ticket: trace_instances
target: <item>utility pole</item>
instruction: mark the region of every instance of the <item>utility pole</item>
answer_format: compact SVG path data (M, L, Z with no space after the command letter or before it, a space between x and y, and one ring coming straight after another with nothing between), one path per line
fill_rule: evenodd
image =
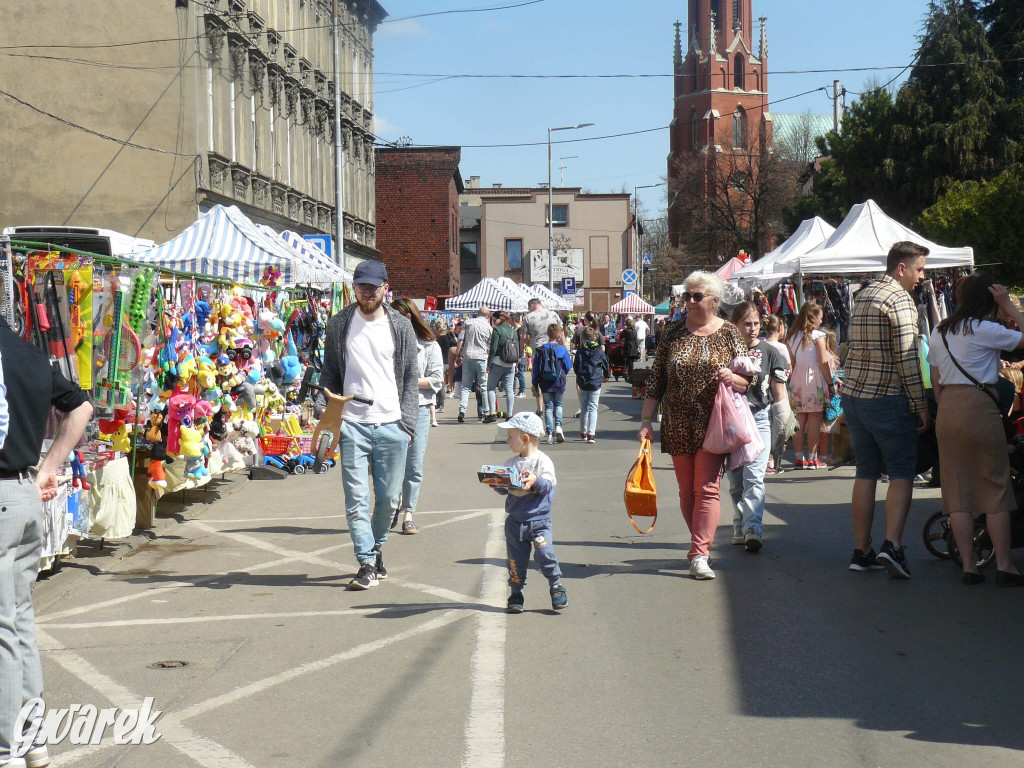
M334 93L334 138L335 160L335 201L334 262L344 268L345 264L344 239L344 228L343 155L341 129L341 64L339 31L338 0L333 0L332 17L332 27L334 71L333 75Z
M833 80L833 130L838 136L841 132L842 122L840 107L841 86L839 80Z

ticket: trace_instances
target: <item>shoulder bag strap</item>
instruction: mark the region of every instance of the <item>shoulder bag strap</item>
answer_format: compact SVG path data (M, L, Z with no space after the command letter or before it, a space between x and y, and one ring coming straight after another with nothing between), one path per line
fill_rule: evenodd
M949 358L960 372L978 389L986 393L992 400L995 404L998 412L1002 413L1002 408L999 403L997 396L990 391L987 387L965 370L952 354L945 335L940 330L939 334L947 351Z

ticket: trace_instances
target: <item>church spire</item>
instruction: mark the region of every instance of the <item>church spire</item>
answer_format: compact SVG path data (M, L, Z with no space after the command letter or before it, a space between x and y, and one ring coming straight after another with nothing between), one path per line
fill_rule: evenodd
M681 24L678 20L674 24L675 29L674 44L674 63L676 67L681 66L682 62L681 35L680 30Z

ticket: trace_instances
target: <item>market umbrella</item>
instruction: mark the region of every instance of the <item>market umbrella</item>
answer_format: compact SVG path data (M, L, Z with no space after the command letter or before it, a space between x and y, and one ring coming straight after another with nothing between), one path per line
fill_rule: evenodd
M622 314L655 314L655 307L643 300L638 294L631 294L624 299L611 306L610 312Z
M493 279L486 278L464 294L447 299L445 303L445 310L456 311L476 311L484 304L492 310L500 310L516 312L522 312L527 310L527 300L519 296L513 296Z

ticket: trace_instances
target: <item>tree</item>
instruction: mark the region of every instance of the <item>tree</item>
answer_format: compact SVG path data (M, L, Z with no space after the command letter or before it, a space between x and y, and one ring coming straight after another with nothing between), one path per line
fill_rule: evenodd
M773 236L783 232L782 210L796 201L798 190L797 171L763 142L759 133L752 132L744 146L730 151L717 151L712 144L703 153L683 155L675 160L672 176L683 181L673 192L668 215L676 217L682 237L682 249L696 260L711 265L720 264L740 251L759 253L765 249Z
M1009 284L1021 285L1024 280L1024 167L1018 166L1007 170L992 180L955 182L937 202L924 211L919 221L926 235L941 243L952 245L970 244L975 250L975 262L994 265L988 269Z

